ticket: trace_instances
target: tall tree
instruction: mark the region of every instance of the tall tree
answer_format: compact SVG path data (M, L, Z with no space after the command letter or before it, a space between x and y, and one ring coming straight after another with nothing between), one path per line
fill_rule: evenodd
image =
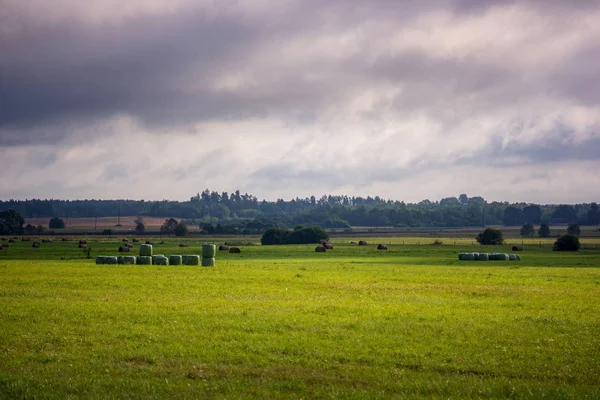
M523 209L523 215L527 224L539 224L541 221L541 217L542 213L541 209L538 205L532 204Z
M10 209L5 211L0 212L0 234L9 234L7 235L16 234L23 234L23 229L24 219L20 213L13 209Z

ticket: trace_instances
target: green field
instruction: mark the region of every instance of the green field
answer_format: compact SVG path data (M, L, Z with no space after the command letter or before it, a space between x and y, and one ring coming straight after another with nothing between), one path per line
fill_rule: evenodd
M457 252L480 251L511 252L509 245L489 249L471 245L470 240L441 239L444 245L432 245L430 238L383 238L368 241L390 243L390 251L377 251L374 244L359 247L346 238L334 240L334 250L316 254L311 246L274 246L242 245L242 254L217 253L217 267L95 265L74 241L46 243L39 249L31 249L31 242L16 242L0 252L0 398L420 398L600 398L600 252L597 239L588 239L580 253L552 253L550 241L525 243L521 262L498 261L478 262L457 260ZM155 238L155 254L200 254L200 240L188 240L189 248L179 248L179 240ZM92 255L116 255L120 241L88 240Z

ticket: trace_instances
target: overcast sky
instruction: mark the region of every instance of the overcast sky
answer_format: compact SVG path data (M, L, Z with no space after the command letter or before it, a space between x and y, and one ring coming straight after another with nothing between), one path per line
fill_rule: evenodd
M186 200L204 189L247 192L269 200L327 194L368 195L414 202L466 194L491 200L557 203L600 202L600 1L386 0L52 0L1 0L0 23L0 199L51 198L72 199L113 198Z

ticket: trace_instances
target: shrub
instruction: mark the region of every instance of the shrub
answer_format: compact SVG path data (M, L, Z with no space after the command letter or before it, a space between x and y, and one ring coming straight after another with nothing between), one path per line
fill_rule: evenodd
M483 232L478 235L476 239L479 244L483 245L501 245L504 241L502 232L499 230L491 228L486 228Z
M188 229L186 225L183 221L180 221L177 225L174 232L176 236L180 237L185 236L188 234Z
M580 242L578 237L569 233L558 238L555 242L553 248L554 251L578 251L580 247Z

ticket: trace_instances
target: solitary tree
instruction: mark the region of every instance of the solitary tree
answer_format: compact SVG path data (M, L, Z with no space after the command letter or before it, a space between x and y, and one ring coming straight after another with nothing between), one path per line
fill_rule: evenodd
M188 229L186 225L183 221L180 221L177 225L174 232L176 236L180 237L182 236L186 236L188 233Z
M49 222L49 229L64 229L65 227L65 222L61 219L57 217L53 217Z
M568 234L560 237L556 240L553 249L555 251L579 251L580 245L579 238L574 235Z
M138 234L143 234L145 231L145 226L142 222L138 222L136 225L135 232Z
M22 234L23 230L24 218L15 209L10 209L5 211L0 212L0 234Z
M535 233L535 230L533 225L531 224L526 224L522 226L520 230L520 235L524 237L533 237Z
M550 235L550 229L549 225L544 223L543 225L542 223L538 231L538 236L541 237L549 237Z
M171 234L175 233L175 231L178 225L178 221L173 218L169 218L171 219L166 219L160 229L161 233L167 234Z
M483 232L478 235L476 239L479 244L483 245L501 245L504 241L502 232L499 230L491 228L486 228Z

